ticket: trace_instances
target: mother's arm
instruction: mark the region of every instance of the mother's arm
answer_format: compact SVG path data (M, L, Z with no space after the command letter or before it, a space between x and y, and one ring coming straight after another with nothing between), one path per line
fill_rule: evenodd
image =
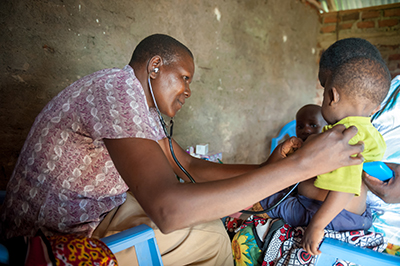
M195 159L187 154L175 143L176 153L179 160L198 182L197 184L177 182L174 171L178 172L167 151L166 156L163 150L166 146L165 140L158 143L150 140L142 139L135 139L103 140L117 169L144 210L164 233L220 218L244 208L272 194L297 182L335 169L344 166L362 163L362 159L357 157L353 159L350 155L359 153L363 150L362 145L349 146L348 140L356 134L356 128L350 128L345 130L344 126L338 126L308 141L304 146L291 156L273 163L260 167L254 166L218 164Z
M390 163L385 163L394 171L394 176L388 182L384 182L370 175L363 171L363 179L368 188L376 195L380 198L387 203L400 203L400 164Z

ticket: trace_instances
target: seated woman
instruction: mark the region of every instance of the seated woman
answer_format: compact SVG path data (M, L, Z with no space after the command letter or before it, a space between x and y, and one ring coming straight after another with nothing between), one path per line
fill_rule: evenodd
M394 171L394 177L387 182L383 182L364 173L364 181L370 190L368 193L368 202L372 209L375 218L371 229L376 232L383 232L389 243L397 246L396 250L400 250L400 180L400 100L400 74L392 80L390 89L388 95L382 103L381 108L372 118L372 123L382 134L387 145L387 149L384 155L383 161ZM389 249L392 247L389 244Z

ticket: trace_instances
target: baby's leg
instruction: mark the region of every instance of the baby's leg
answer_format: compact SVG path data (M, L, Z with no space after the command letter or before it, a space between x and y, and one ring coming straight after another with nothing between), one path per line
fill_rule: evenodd
M286 222L293 226L304 226L308 224L312 216L318 208L318 206L311 212L300 202L298 196L289 196L282 202L277 206L270 211L267 212L267 215L272 218L281 218ZM264 209L266 209L271 207L275 204L286 194L286 191L281 191L259 202Z

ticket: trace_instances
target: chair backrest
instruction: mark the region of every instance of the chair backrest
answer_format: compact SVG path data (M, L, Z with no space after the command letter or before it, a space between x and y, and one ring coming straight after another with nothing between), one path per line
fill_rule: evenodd
M152 265L157 266L161 266L163 265L153 229L146 225L143 224L138 226L128 229L118 233L101 239L110 249L114 253L118 252L133 246L135 247L136 254L139 266Z
M288 123L280 130L279 134L276 138L272 138L271 144L270 155L279 143L282 140L288 135L289 137L296 136L296 120L293 120Z
M9 265L9 254L7 249L4 245L0 244L0 265Z
M0 244L0 264L8 265L9 263L9 254L7 249L4 245ZM0 205L2 205L5 199L6 191L1 190L0 193Z
M337 259L340 259L354 263L358 265L367 266L385 266L400 265L400 257L392 255L381 253L365 248L357 247L348 243L334 239L329 238L325 238L322 243L319 249L320 249L321 253L318 257L315 265L318 266L333 265Z

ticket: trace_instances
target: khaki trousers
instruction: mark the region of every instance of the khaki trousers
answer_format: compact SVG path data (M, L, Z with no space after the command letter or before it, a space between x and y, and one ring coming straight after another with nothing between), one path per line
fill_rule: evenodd
M93 237L100 238L110 235L141 224L145 224L154 229L155 234L163 262L165 266L195 265L214 266L233 266L233 259L231 251L231 243L227 233L221 221L217 220L192 227L175 231L169 234L163 234L145 213L132 194L128 192L126 202L106 215L106 216L93 233ZM130 248L115 254L119 265L124 266L138 265L134 248Z

